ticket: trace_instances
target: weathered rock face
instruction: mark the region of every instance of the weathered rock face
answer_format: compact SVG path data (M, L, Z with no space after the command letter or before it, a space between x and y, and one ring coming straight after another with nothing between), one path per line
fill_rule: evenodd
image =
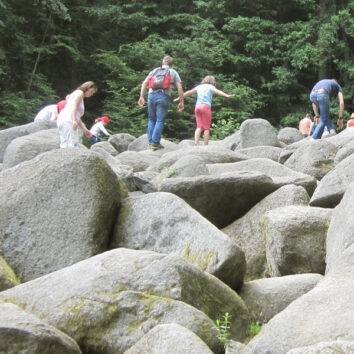
M279 141L284 143L288 145L304 139L303 135L302 135L298 129L289 127L285 127L285 128L280 129L277 136Z
M119 152L118 152L114 146L107 141L100 141L102 142L98 142L92 145L91 145L90 149L93 151L98 152L101 150L103 150L105 151L114 157L115 156L117 156Z
M321 181L318 186L314 194L311 198L310 203L311 206L315 206L332 208L336 206L341 200L346 189L349 185L354 179L354 172L352 167L354 162L354 154L350 155L335 166Z
M286 354L313 354L322 353L326 354L326 353L330 354L335 353L354 353L354 342L352 341L335 340L331 342L322 342L312 345L304 347L293 349L287 352Z
M0 302L0 353L24 353L63 354L61 353L75 354L82 353L77 343L67 335L54 327L49 325L35 316L26 312L19 307L13 304Z
M247 266L245 278L248 280L256 279L265 277L267 268L265 245L264 236L261 231L260 226L260 220L267 211L283 206L290 205L307 205L309 200L309 196L303 187L292 185L288 185L280 188L267 196L258 203L248 212L243 216L222 230L240 247L245 254Z
M27 161L44 152L59 148L59 134L57 129L45 129L32 134L25 135L12 140L5 150L3 161L3 169L9 168L14 166L23 161Z
M231 334L234 339L245 340L248 323L248 311L240 297L232 290L219 280L184 261L179 257L147 251L137 251L125 249L116 249L96 256L42 277L25 283L0 293L0 299L20 304L27 310L68 334L78 342L81 348L88 352L122 353L130 347L156 325L164 323L176 323L185 326L196 334L214 351L219 351L220 345L216 340L214 324L210 319L220 318L226 311L232 315L231 326Z
M310 196L312 195L317 185L317 180L313 177L300 172L295 171L281 164L266 158L253 158L245 161L241 161L236 163L222 163L208 164L207 166L208 170L211 175L217 175L223 173L234 171L256 171L266 175L272 179L274 183L278 185L278 187L289 184L293 184L304 187Z
M12 287L20 284L20 282L17 277L12 268L10 267L2 256L0 256L0 291L2 291L8 289Z
M248 308L252 310L251 317L254 322L266 323L277 314L283 310L292 302L315 287L320 280L324 277L319 274L298 274L279 277L265 278L247 282L243 286L240 295L246 304Z
M219 175L207 176L200 176L189 178L172 178L163 180L158 187L160 191L169 192L175 194L186 201L186 202L215 225L220 228L224 227L231 223L244 214L259 201L267 195L274 191L277 187L270 178L260 173L254 172L232 172Z
M312 273L318 273L323 274L325 270L325 245L326 235L330 222L332 210L328 209L297 206L292 205L279 208L266 212L261 222L261 229L265 239L268 271L271 276L279 276L291 274Z
M41 130L54 128L56 127L56 123L52 121L39 121L35 122L20 126L2 130L0 132L0 162L4 162L3 161L4 154L7 147L11 141L18 137L37 132Z
M298 148L284 164L286 166L294 170L310 175L314 177L318 180L320 180L333 168L334 164L334 159L338 150L337 146L325 140L308 140Z
M273 127L267 120L259 118L253 118L255 119L250 119L243 122L240 127L240 143L238 147L242 149L255 146L271 146L280 147L280 143Z
M178 255L202 270L214 275L236 290L242 284L246 267L245 258L243 252L224 234L181 199L171 193L153 193L140 197L133 197L123 200L116 225L111 247L122 247L140 250L144 249L158 252Z
M128 148L129 144L133 142L136 138L133 136L129 134L125 133L119 133L111 136L108 140L109 143L113 145L116 150L120 153L124 151L128 150Z
M108 240L113 226L112 222L117 212L120 201L120 187L117 177L102 158L97 154L87 150L75 149L58 149L40 155L33 159L6 170L0 174L0 252L22 281L27 281L82 260L107 249Z
M158 325L148 332L145 336L124 353L128 354L155 353L164 354L168 354L172 353L176 354L195 353L213 354L213 353L205 343L197 336L193 332L182 326L177 324L168 324L164 325Z

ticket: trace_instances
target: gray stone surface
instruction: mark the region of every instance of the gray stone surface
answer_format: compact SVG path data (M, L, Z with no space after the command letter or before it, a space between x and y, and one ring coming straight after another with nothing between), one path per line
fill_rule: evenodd
M240 143L237 148L241 149L256 146L271 146L280 147L280 143L274 129L270 123L266 120L261 118L251 118L253 119L248 119L243 122L240 127Z
M149 251L138 251L121 248L106 252L0 293L0 298L6 301L19 304L26 310L36 315L71 336L88 352L121 353L128 349L153 327L163 323L178 323L195 332L214 352L220 345L215 335L214 320L221 317L226 312L231 313L231 337L239 341L245 340L248 323L248 310L239 296L221 281L178 257Z
M158 354L175 354L196 353L211 354L213 353L207 345L197 336L193 332L182 326L177 324L168 324L164 325L158 325L151 330L129 349L124 354L139 354L143 353Z
M19 307L13 304L0 302L0 353L26 353L61 354L65 353L70 354L79 354L81 351L77 343L66 334L33 315L26 312Z
M309 196L303 187L292 185L288 185L280 188L267 196L258 203L243 216L221 230L226 233L236 245L242 249L245 254L247 266L245 276L246 280L251 280L265 277L267 267L265 245L264 237L261 231L259 223L265 212L282 206L291 205L307 205L309 200Z
M39 122L34 122L23 125L10 128L6 129L0 131L0 162L3 162L4 153L9 143L16 138L25 135L34 133L41 130L47 129L51 129L56 127L56 122L50 121L37 121Z
M277 136L279 141L284 143L288 145L304 139L303 135L300 132L297 128L290 127L286 127L281 129L280 129Z
M117 178L113 171L99 155L86 149L75 149L59 149L44 153L32 159L0 173L0 252L21 281L27 281L69 265L103 251L106 249L109 238L120 201L120 186Z
M243 215L258 202L277 188L271 179L265 175L257 172L233 172L210 176L184 177L170 178L161 181L158 190L173 193L184 199L187 203L215 225L220 228L225 227Z
M238 288L243 282L246 266L244 254L227 236L204 218L179 197L169 193L153 193L140 197L133 197L123 200L116 224L111 244L111 248L122 247L140 250L152 250L158 252L178 255L201 269L217 277L234 289Z
M317 208L306 206L286 206L271 210L265 213L261 221L261 229L265 239L268 271L271 276L279 276L292 274L311 273L316 273L323 274L325 270L325 243L327 231L330 223L332 213L332 209Z

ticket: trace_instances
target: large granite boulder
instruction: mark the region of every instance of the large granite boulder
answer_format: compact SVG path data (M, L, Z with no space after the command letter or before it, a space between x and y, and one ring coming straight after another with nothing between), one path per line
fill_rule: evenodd
M238 149L242 149L255 146L270 146L281 147L281 146L275 131L271 124L267 120L260 118L255 118L251 119L248 119L243 122L240 127L240 144L238 145Z
M325 243L327 231L330 223L332 213L332 209L317 208L306 206L286 206L271 210L265 213L261 221L261 229L265 239L268 271L271 276L279 276L292 274L309 273L315 273L324 274L325 270Z
M246 266L244 255L242 251L224 234L181 199L175 195L168 193L152 193L141 197L131 197L123 200L116 224L111 246L112 248L119 247L141 250L153 250L157 252L177 255L189 262L217 277L236 290L242 284Z
M256 172L232 172L219 175L207 176L169 178L162 180L158 187L159 191L169 192L175 194L184 200L206 218L219 228L225 227L243 215L258 202L273 191L278 188L269 177L263 174Z
M286 166L296 171L301 172L314 177L318 180L321 180L327 173L333 169L334 163L334 159L339 148L336 145L332 144L325 139L315 140L308 140L294 152L284 164Z
M297 274L286 276L260 279L251 281L244 284L240 293L241 298L243 299L250 312L250 316L254 322L265 323L283 310L292 302L315 287L319 281L324 277L319 274Z
M214 320L229 312L231 316L231 338L240 341L245 340L248 324L248 311L240 296L221 281L178 257L149 251L137 251L120 248L106 252L0 293L0 299L20 305L27 310L73 337L86 352L115 353L122 353L132 346L155 326L161 324L177 323L186 327L198 336L215 352L220 351L220 344L215 334Z
M42 153L48 151L59 148L59 136L58 129L45 129L32 134L30 134L16 138L10 142L5 151L3 159L3 169L9 168L15 166L21 162L29 160Z
M267 196L249 210L246 214L221 230L226 233L236 245L241 248L245 255L247 265L245 279L251 280L265 277L267 268L266 251L264 236L261 231L260 224L260 220L267 211L283 206L290 205L308 205L309 197L305 189L302 187L291 184L282 187Z
M3 162L4 153L9 143L16 138L22 136L40 131L40 130L56 128L56 122L52 121L38 121L23 125L10 128L6 129L0 131L0 162Z
M266 158L254 158L234 163L221 163L207 164L207 169L211 175L217 175L223 173L235 171L250 171L262 173L270 177L273 181L279 187L290 184L293 184L304 187L310 196L312 195L317 186L317 180L312 176L299 172L293 170L281 164Z
M27 281L69 265L103 251L107 249L108 242L120 201L120 185L117 177L101 156L86 149L69 149L53 150L42 154L32 159L0 173L0 252L21 281Z
M280 129L277 136L279 141L284 143L288 145L304 139L303 135L300 132L297 128L290 127L286 127L281 129Z
M353 167L354 159L354 155L350 155L335 166L333 170L328 173L320 182L314 193L311 198L310 203L311 206L316 206L320 207L333 208L338 205L342 198L346 190L349 185L354 179L354 171Z
M130 143L132 143L136 138L133 136L127 133L117 133L119 134L115 134L110 137L109 136L108 142L113 145L116 150L120 153L124 151L127 151Z

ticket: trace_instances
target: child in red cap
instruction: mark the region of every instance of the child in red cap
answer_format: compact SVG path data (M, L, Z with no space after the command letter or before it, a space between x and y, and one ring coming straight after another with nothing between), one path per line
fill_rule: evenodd
M111 136L111 134L106 130L105 125L109 124L110 120L108 116L104 116L97 118L95 121L95 123L90 130L90 131L92 135L89 139L92 143L93 144L94 144L101 141L100 135L103 134L106 136Z

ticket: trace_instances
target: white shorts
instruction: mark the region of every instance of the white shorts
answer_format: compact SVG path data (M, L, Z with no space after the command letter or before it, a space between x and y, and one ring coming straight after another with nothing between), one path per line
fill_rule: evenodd
M79 137L78 134L78 130L77 128L75 132L72 128L73 124L70 122L64 122L58 124L59 133L60 139L60 148L67 148L71 147L78 148Z

